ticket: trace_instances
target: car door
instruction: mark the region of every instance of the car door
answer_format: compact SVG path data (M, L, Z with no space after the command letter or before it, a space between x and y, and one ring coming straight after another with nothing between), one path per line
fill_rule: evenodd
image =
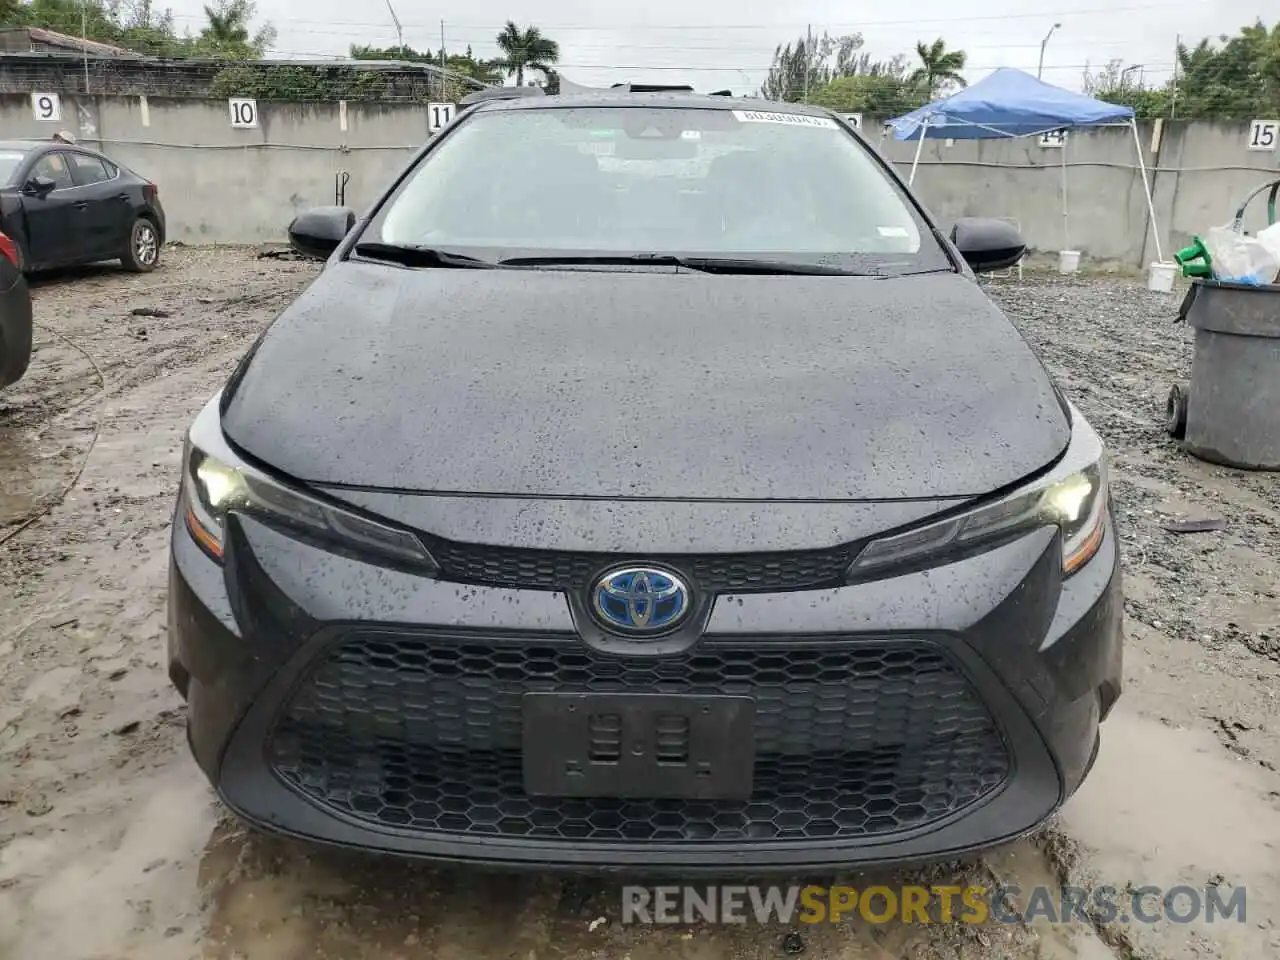
M75 185L66 156L60 150L43 153L32 165L24 180L22 203L26 226L28 262L32 266L51 266L80 259L84 248L81 226L82 210L78 208ZM41 177L54 181L54 189L41 196L28 191L24 184Z
M67 153L76 187L74 191L81 214L85 247L83 256L107 258L117 256L125 245L132 218L128 192L121 180L118 167L101 158L77 151Z

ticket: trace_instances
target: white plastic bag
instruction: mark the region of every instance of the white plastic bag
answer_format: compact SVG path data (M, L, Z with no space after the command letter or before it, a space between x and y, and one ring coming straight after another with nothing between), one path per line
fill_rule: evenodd
M1257 233L1257 239L1273 258L1280 262L1280 221ZM1280 271L1272 282L1280 283Z
M1280 250L1275 249L1270 242L1264 244L1258 237L1250 237L1236 231L1230 226L1211 228L1203 238L1204 245L1210 256L1214 278L1223 281L1252 285L1264 285L1273 283L1280 268Z

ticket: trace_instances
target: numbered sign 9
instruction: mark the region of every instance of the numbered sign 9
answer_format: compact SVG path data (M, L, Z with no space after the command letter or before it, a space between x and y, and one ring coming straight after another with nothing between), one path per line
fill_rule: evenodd
M59 93L50 93L32 92L31 97L32 110L35 120L45 122L60 122L62 117Z
M1067 129L1059 129L1041 134L1039 141L1040 148L1060 148L1064 146L1067 138Z
M847 114L843 114L843 119L856 130L862 130L862 113L849 113Z
M451 103L428 103L428 132L434 134L450 123L454 115L455 105Z
M230 120L232 128L247 129L259 128L258 112L255 99L239 98L230 98L229 102Z
M1280 120L1252 120L1247 142L1248 150L1276 151L1278 143L1280 143Z

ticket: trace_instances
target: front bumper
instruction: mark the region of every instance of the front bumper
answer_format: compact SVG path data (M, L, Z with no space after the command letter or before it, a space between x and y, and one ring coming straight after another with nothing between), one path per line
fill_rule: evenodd
M175 522L170 591L170 673L189 702L189 739L196 760L237 815L264 828L330 844L436 859L507 866L752 871L858 866L950 856L999 843L1030 831L1051 815L1082 782L1096 749L1098 725L1121 691L1120 570L1112 525L1098 555L1070 581L1060 580L1056 534L1046 529L976 557L928 571L835 589L718 597L702 638L689 655L638 662L589 651L577 636L565 594L425 580L324 553L250 519L231 518L225 568L212 564ZM755 792L749 802L558 800L523 796L519 774L520 694L547 689L681 694L744 693L757 699Z

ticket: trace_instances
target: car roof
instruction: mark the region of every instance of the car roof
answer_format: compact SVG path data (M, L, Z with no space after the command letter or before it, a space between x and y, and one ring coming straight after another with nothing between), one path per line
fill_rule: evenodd
M66 150L64 149L77 150L95 156L102 156L98 150L77 143L40 139L9 139L0 141L0 150L11 151L29 152L44 148Z
M575 107L635 107L679 109L750 110L821 117L831 117L831 112L821 106L786 102L777 102L754 98L738 98L681 92L635 92L606 90L597 92L480 101L476 108L478 112L494 112L524 110L544 110Z

